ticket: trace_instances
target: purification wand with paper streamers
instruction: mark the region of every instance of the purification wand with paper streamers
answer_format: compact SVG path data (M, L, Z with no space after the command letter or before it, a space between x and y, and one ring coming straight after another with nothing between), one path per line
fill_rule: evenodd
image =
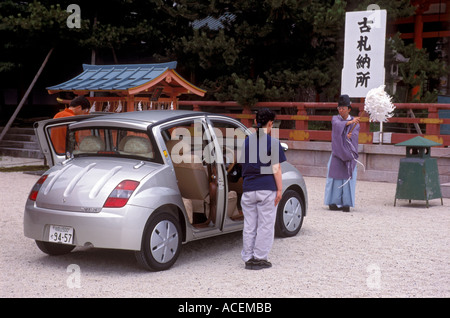
M386 85L382 85L377 88L370 89L367 94L365 100L364 110L368 113L370 117L370 121L376 121L380 123L380 144L382 144L383 138L382 139L383 129L383 122L387 122L387 119L392 117L395 109L395 105L391 101L392 97L387 94L384 89Z

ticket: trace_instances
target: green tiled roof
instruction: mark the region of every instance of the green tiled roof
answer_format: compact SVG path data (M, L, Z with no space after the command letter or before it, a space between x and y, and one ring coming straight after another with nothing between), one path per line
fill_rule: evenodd
M418 147L427 147L440 146L443 144L440 144L431 140L418 136L413 138L400 143L395 144L395 146L399 146Z

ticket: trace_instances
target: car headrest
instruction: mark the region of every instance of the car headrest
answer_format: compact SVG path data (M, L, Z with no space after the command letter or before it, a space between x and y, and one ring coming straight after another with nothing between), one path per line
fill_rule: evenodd
M83 152L93 152L104 151L105 149L105 144L103 140L100 137L96 136L86 136L80 143L79 150Z
M134 136L130 136L126 141L124 146L123 149L124 152L136 154L146 154L150 152L151 152L152 148L149 140L143 137Z

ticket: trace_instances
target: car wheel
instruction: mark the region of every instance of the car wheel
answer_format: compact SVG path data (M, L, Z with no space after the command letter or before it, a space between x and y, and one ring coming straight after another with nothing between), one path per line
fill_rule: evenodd
M74 245L68 245L57 243L48 242L44 241L40 241L36 240L36 244L41 251L49 255L61 255L66 254L71 252L75 247Z
M136 259L140 265L149 270L156 271L167 270L174 264L178 257L181 249L181 230L179 222L172 214L166 213L160 213L151 218L148 222L145 228L142 243L141 250L136 252Z
M287 190L284 194L278 205L277 212L276 222L275 227L275 235L279 237L289 237L297 235L301 228L303 222L304 214L305 216L304 209L305 205L299 194L295 191L291 190Z

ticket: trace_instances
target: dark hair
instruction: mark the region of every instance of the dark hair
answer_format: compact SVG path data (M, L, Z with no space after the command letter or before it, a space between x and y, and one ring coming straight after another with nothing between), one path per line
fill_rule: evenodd
M259 109L256 114L256 120L257 126L258 128L262 128L264 126L270 121L274 121L276 116L276 114L271 110L267 108L261 108L263 109Z
M257 111L256 115L257 131L257 137L259 140L260 135L264 134L264 130L260 128L265 126L269 121L273 121L275 119L276 115L273 111L267 108L262 108Z
M72 100L69 105L70 106L72 107L81 106L82 109L89 109L91 106L89 100L84 96L78 96Z

